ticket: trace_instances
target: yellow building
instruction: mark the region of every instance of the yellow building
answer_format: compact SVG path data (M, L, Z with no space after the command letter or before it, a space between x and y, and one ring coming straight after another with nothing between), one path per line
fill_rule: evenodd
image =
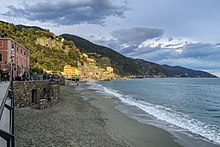
M79 76L80 74L79 70L75 67L73 67L70 65L65 65L64 68L64 72L67 77L70 77Z
M113 72L113 68L108 66L109 67L106 67L107 72L113 73L111 72Z

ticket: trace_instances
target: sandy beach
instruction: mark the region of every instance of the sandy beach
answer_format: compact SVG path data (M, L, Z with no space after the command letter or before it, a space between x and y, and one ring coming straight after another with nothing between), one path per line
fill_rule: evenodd
M43 110L39 110L31 108L15 108L15 125L16 147L73 147L77 146L90 147L109 147L107 146L116 147L124 146L139 147L176 147L180 146L175 138L169 133L159 128L150 125L142 124L128 117L124 114L119 112L114 108L115 104L114 99L99 93L87 89L85 83L80 83L79 86L71 85L67 82L66 86L61 86L61 102L54 106Z

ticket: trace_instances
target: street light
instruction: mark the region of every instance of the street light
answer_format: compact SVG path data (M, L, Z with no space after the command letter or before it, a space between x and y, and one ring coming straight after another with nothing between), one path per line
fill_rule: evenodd
M13 81L13 62L12 58L14 57L13 51L15 50L13 49L11 49L11 58L10 56L11 60L11 64L10 75L10 81Z
M1 81L1 76L2 72L1 67L1 61L0 64L0 83Z

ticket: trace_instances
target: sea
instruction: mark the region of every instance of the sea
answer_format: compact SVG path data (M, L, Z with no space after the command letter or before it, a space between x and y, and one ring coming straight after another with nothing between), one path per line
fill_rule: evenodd
M142 123L150 124L159 127L168 131L175 136L183 140L184 136L192 142L191 144L185 140L185 146L194 146L200 144L201 147L204 142L211 143L203 146L220 145L220 79L216 78L145 78L141 79L121 80L110 81L90 82L90 89L94 89L98 92L113 96L119 102L115 108ZM193 144L193 142L197 142L199 144Z

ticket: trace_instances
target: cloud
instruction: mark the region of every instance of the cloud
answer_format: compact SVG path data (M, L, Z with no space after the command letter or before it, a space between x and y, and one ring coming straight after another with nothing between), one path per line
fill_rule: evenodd
M142 42L146 40L153 39L157 40L158 39L163 35L164 31L163 29L154 28L144 27L132 27L134 28L120 29L110 32L113 38L110 40L106 41L102 40L102 43L107 46L114 49L119 52L125 55L126 55L132 52L135 52L135 50ZM99 41L95 40L97 41L95 42L101 42Z
M128 52L122 52L127 54L124 55L126 55L135 58L139 58L144 59L148 61L152 61L160 64L177 65L188 67L194 69L201 69L205 70L216 69L220 70L220 47L218 44L206 43L187 41L183 39L174 39L170 42L168 38L166 43L165 39L161 39L157 41L155 40L149 40L144 42L139 46L140 48L133 49L129 49Z
M165 30L156 28L140 27L133 27L135 28L123 29L117 30L112 32L113 37L117 38L119 42L130 43L140 43L148 39L158 38L162 36Z
M44 1L33 3L26 3L28 2L23 3L23 8L19 8L12 6L8 6L9 11L8 11L2 15L20 18L25 18L32 21L49 22L59 25L69 25L85 23L92 24L97 24L102 25L105 23L105 19L110 16L118 17L123 18L124 16L124 12L128 10L129 8L124 4L119 5L113 4L112 0L61 0L57 1Z
M136 28L116 30L112 32L113 39L105 41L106 40L102 40L102 44L104 44L126 56L134 58L138 58L154 62L161 64L166 64L175 66L177 65L200 70L212 70L210 69L220 70L220 43L205 43L193 41L185 38L177 39L173 37L169 37L167 38L163 37L163 30L154 28L154 29L149 28L145 27L134 27Z
M205 43L193 41L189 39L185 38L163 37L164 30L156 28L140 27L136 27L128 29L122 29L114 31L110 34L114 37L114 39L108 40L99 39L95 41L98 41L107 46L117 51L126 56L134 58L138 58L154 62L161 64L166 64L175 66L178 65L194 69L203 70L208 70L213 69L220 70L220 43Z

